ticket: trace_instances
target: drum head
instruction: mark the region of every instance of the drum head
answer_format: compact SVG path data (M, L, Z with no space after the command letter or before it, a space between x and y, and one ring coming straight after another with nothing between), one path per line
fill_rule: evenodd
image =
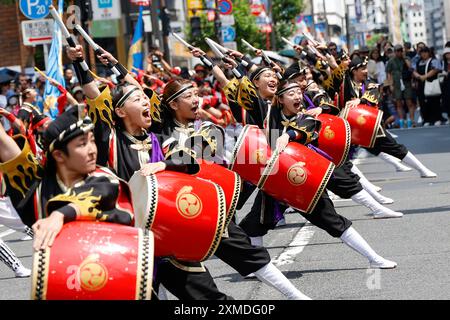
M132 177L129 182L130 189L132 194L132 201L134 210L135 218L135 227L142 228L149 230L151 229L152 219L154 214L156 210L158 195L157 180L154 174L147 177L142 176L140 172L136 171Z

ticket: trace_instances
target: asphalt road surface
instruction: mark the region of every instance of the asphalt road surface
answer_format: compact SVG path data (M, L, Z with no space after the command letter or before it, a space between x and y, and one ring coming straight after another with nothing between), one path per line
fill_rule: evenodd
M336 201L335 205L339 213L352 220L354 227L379 254L398 263L397 269L380 271L369 269L367 260L341 242L308 223L298 214L286 214L287 225L270 232L264 239L265 246L269 249L273 261L288 278L304 293L314 299L336 300L345 299L367 300L380 299L386 300L409 299L450 299L450 187L450 126L391 131L399 136L398 141L405 144L423 163L438 174L438 179L421 179L417 171L397 173L393 167L374 157L363 158L358 166L373 183L383 188L382 194L396 201L388 207L406 214L402 219L374 220L368 215L369 210L350 201ZM262 300L279 300L284 298L280 293L254 279L244 279L234 270L215 257L206 263L221 290L237 299ZM13 273L0 261L0 299L30 299L31 278L21 279L15 278ZM31 268L32 262L31 241L20 241L23 235L0 226L0 236L12 248L27 267ZM242 218L242 214L248 206L238 213L238 220ZM170 300L175 298L169 294Z

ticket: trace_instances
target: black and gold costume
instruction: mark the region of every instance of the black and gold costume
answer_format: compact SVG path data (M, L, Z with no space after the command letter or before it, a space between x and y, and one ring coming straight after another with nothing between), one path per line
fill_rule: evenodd
M93 120L95 125L94 131L99 152L98 163L106 164L122 178L128 181L135 172L141 169L144 164L162 161L166 163L167 169L186 173L195 172L197 167L194 163L175 165L171 160L165 160L160 145L161 135L144 132L139 136L133 136L122 129L118 129L113 117L114 111L110 91L107 87L96 99L88 100L89 108L89 114ZM225 300L231 298L218 290L210 273L201 263L194 263L180 262L172 259L155 259L156 274L153 287L158 288L160 283L180 300ZM152 108L159 108L159 99L151 99ZM154 94L149 89L145 92L148 96Z
M253 247L248 236L235 222L235 217L228 225L226 235L223 236L217 249L214 255L239 272L242 276L246 276L259 270L270 263L270 256L268 252L264 247ZM212 142L211 138L216 131L216 137L224 137L223 129L209 122L198 123L198 121L187 126L183 126L176 121L172 121L166 133L173 133L166 143L168 148L164 148L167 155L172 154L172 150L189 147L195 150L196 156L200 158L204 155L212 154L214 156L206 159L213 161L222 158L217 155L225 153L216 149L216 145L223 146L225 141L216 141ZM191 141L195 141L195 136L203 136L205 143L198 148L198 143L192 146ZM217 135L220 131L221 136ZM222 164L222 161L217 164Z

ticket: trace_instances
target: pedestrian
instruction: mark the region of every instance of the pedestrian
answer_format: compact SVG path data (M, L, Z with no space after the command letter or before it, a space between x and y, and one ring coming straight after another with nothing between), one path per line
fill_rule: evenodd
M378 86L370 84L367 80L367 63L356 57L351 63L343 85L344 101L351 106L357 106L363 103L374 107L378 106L379 102L378 98L379 94ZM403 145L398 143L387 130L380 128L383 132L383 137L376 138L374 146L371 148L364 148L369 152L377 156L383 152L388 154L402 161L409 166L419 171L422 178L436 178L437 174L433 172L426 167Z
M402 45L397 45L394 47L395 57L391 58L387 64L386 69L388 81L392 83L391 91L393 92L393 96L395 101L398 115L400 128L410 128L414 125L414 121L416 105L413 100L412 77L412 68L410 60L405 57L404 49ZM406 117L404 107L404 99L408 108L409 117L408 121L405 121Z
M447 121L443 118L440 106L441 93L431 95L425 91L425 85L427 81L430 83L438 79L438 75L441 71L441 65L439 61L432 57L430 48L426 47L420 51L420 59L417 64L416 68L414 72L414 76L418 81L418 97L421 108L421 114L424 122L424 126L437 125L441 125Z
M442 86L443 91L442 89L443 94L442 97L442 101L443 111L447 113L447 119L450 119L450 43L448 43L449 46L444 49L443 56L443 66L444 80Z
M382 84L383 84L386 79L386 66L384 62L383 62L378 48L372 50L369 56L368 66L369 78L374 81L381 85Z

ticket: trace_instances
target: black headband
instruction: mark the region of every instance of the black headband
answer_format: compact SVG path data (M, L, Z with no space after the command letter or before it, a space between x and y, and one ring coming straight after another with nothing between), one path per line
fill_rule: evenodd
M295 83L291 83L289 86L280 90L276 93L276 96L280 96L292 89L296 88L300 88L300 86L299 85Z
M253 81L257 79L260 75L266 71L270 71L273 69L266 67L264 67L259 70L255 71L255 73L250 76L250 81Z
M164 101L166 102L164 103L168 104L173 101L179 97L185 92L189 89L193 88L194 86L191 84L188 85L183 87L178 91L176 92Z
M131 96L131 94L138 90L141 90L137 87L135 87L129 91L120 98L115 107L116 108L121 108L129 97Z

